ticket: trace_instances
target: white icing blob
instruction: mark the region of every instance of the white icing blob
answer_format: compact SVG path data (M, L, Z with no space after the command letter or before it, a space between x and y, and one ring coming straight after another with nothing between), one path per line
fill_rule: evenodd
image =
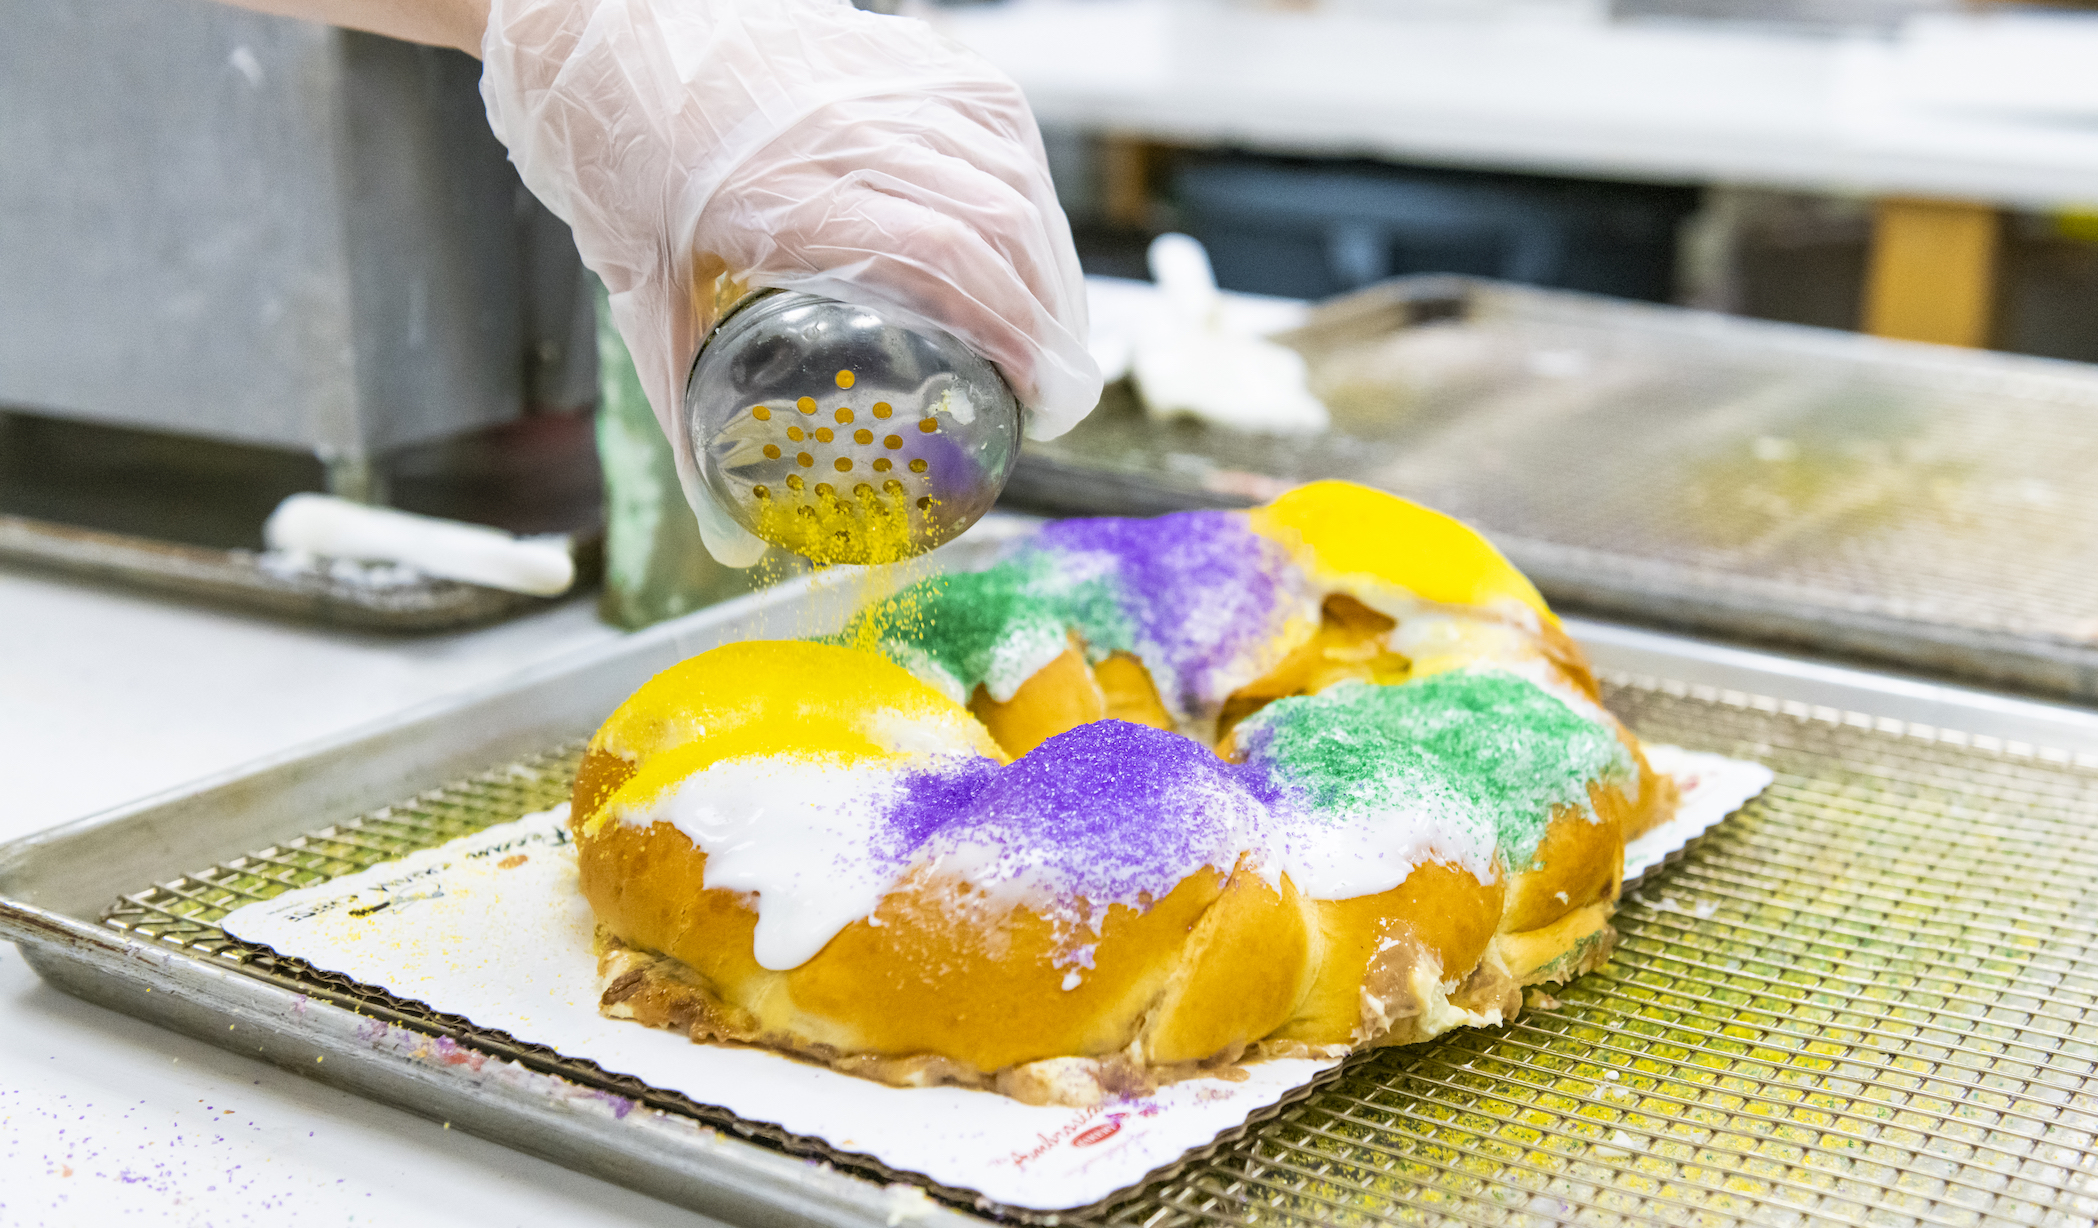
M1320 900L1344 900L1383 892L1398 887L1419 865L1454 862L1484 884L1494 882L1496 841L1491 823L1457 795L1433 782L1424 782L1394 805L1358 809L1343 805L1321 813L1285 802L1277 807L1269 827L1271 847L1295 887L1307 897Z
M885 641L883 649L898 664L919 680L930 686L955 703L966 706L970 697L958 679L919 645L897 640Z
M784 971L805 963L852 920L868 915L899 878L902 865L875 852L883 814L896 794L903 764L851 763L832 758L783 755L745 758L712 764L668 789L644 806L615 808L616 818L632 825L670 822L706 854L705 887L757 894L758 917L753 942L754 958L765 968Z
M1020 686L1070 647L1069 635L1063 628L1045 623L1029 622L1018 626L994 646L983 686L992 699L1000 703L1009 702Z
M921 757L951 754L975 755L989 743L981 725L964 711L929 708L911 713L885 707L874 710L861 723L861 732L872 742L888 752Z

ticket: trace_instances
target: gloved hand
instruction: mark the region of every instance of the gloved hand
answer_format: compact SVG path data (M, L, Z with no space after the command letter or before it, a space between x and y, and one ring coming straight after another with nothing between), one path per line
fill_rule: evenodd
M843 0L494 0L483 42L483 92L491 123L530 190L572 226L583 260L606 282L613 314L658 419L672 440L684 486L710 551L730 566L755 563L764 546L711 501L698 479L690 442L674 425L690 366L710 327L747 291L767 287L809 291L947 329L996 365L1026 408L1028 436L1051 439L1077 422L1096 404L1101 380L1088 351L1083 279L1031 114L1017 87L987 63L915 20L858 12Z

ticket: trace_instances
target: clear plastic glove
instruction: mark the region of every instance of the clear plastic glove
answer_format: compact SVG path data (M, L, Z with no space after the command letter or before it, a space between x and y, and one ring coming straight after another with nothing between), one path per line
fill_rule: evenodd
M658 419L672 440L682 480L709 549L725 564L749 566L764 546L710 501L698 479L690 442L675 425L685 381L699 346L724 310L755 288L796 289L885 310L904 323L930 323L951 332L998 366L1027 410L1027 435L1050 439L1077 423L1096 404L1101 380L1087 349L1086 303L1080 267L1049 177L1040 137L1019 88L983 60L915 20L859 12L843 0L494 0L483 43L483 93L490 119L529 188L572 226L583 259L607 283L612 311Z

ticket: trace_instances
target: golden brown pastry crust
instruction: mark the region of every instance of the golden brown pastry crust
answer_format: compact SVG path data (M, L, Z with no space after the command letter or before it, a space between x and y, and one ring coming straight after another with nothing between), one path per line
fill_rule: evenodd
M751 955L757 914L743 895L704 886L706 854L671 825L606 822L589 831L595 808L574 811L581 886L603 930L629 946L673 957L720 1007L704 1016L711 1035L824 1056L856 1053L890 1058L935 1052L982 1077L1048 1057L1137 1054L1148 1064L1200 1063L1243 1048L1280 1026L1303 996L1305 971L1310 965L1309 902L1242 866L1228 877L1202 869L1145 911L1112 905L1088 941L1091 964L1069 988L1072 943L1050 921L1022 906L994 917L969 916L990 907L977 892L956 882L915 873L886 895L872 917L850 923L813 958L786 972L765 969ZM598 762L591 773L600 779L613 770Z
M1008 701L997 701L980 685L968 704L971 712L982 722L1002 749L1016 760L1057 734L1104 718L1108 712L1105 694L1083 656L1083 648L1074 635L1071 646L1023 682Z

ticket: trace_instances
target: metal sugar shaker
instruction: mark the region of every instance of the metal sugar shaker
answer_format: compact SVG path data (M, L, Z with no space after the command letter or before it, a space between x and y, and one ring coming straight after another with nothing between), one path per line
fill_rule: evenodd
M1020 438L1019 404L996 370L950 333L904 327L872 309L798 292L766 291L745 300L718 325L695 360L683 402L683 418L703 480L718 503L760 539L823 563L879 563L919 554L960 534L993 506L1016 461Z

